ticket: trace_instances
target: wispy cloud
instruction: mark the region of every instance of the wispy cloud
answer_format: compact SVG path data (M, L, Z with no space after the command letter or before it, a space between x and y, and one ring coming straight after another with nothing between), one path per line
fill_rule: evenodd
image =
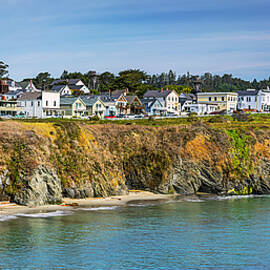
M96 69L101 72L109 69L116 72L124 68L142 68L151 73L159 72L172 68L181 74L188 70L196 72L234 72L248 78L255 76L262 78L269 76L267 68L270 58L269 54L270 40L270 24L268 12L270 5L269 0L246 0L244 6L242 0L229 0L225 1L207 0L108 0L104 1L96 0L49 0L45 1L29 0L0 0L1 10L0 24L5 31L4 42L0 42L0 52L3 59L10 64L10 74L14 77L19 79L25 76L34 76L40 71L48 70L55 76L60 75L63 69L87 71L89 69Z

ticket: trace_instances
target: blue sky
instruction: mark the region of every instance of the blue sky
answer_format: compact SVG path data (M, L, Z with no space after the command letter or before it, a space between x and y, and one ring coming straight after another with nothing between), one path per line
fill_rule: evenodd
M49 71L53 76L60 76L63 70L86 72L90 70L95 70L99 72L109 71L117 73L121 70L131 68L139 68L151 74L158 73L172 69L181 75L188 71L193 74L202 74L206 72L217 74L229 73L247 79L261 79L270 77L270 0L135 0L0 0L0 23L1 29L0 58L10 65L9 72L11 77L18 80L28 77L36 76L39 72Z

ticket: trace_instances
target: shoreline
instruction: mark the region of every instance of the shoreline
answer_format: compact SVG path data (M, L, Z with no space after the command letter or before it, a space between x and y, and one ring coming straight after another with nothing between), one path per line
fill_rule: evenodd
M179 201L179 199L184 202L198 202L205 198L210 200L217 197L220 198L217 200L235 199L265 196L270 196L270 194L260 195L242 195L220 196L215 195L217 194L204 193L200 192L196 194L190 195L168 194L157 194L147 191L135 191L129 191L129 194L127 195L112 196L104 198L91 198L79 199L63 198L63 202L58 205L28 206L23 206L13 203L6 201L0 201L0 217L11 216L15 216L21 214L34 214L51 212L58 211L68 211L75 210L79 208L84 208L91 207L95 208L100 207L111 207L128 206L134 204L144 203L151 202L166 202L170 201L175 200Z
M162 200L166 201L172 199L176 197L176 195L160 194L155 194L151 192L145 191L129 191L131 192L127 195L113 196L105 198L94 198L76 199L64 198L62 204L56 205L52 205L36 206L32 207L19 205L5 201L6 202L0 202L0 217L3 216L13 215L20 214L44 212L55 211L64 210L62 211L76 209L76 207L93 207L116 206L124 206L133 202L158 201Z

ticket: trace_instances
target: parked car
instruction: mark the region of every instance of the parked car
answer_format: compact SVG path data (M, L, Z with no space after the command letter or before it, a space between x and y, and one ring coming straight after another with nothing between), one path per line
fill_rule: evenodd
M135 115L135 119L143 119L144 117L144 115Z
M127 119L127 116L123 114L120 114L116 116L117 118L122 119Z
M112 116L105 116L105 119L116 119L116 116L114 115L110 115Z
M126 115L127 119L132 119L130 120L135 119L135 115L127 115L127 117Z

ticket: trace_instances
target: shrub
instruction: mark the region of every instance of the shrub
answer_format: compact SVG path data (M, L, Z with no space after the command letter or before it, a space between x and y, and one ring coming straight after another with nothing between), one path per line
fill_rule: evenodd
M90 116L89 120L94 121L98 121L101 119L96 115L91 117Z
M234 121L243 122L247 122L251 120L248 114L238 113L234 113L232 117L233 117Z

